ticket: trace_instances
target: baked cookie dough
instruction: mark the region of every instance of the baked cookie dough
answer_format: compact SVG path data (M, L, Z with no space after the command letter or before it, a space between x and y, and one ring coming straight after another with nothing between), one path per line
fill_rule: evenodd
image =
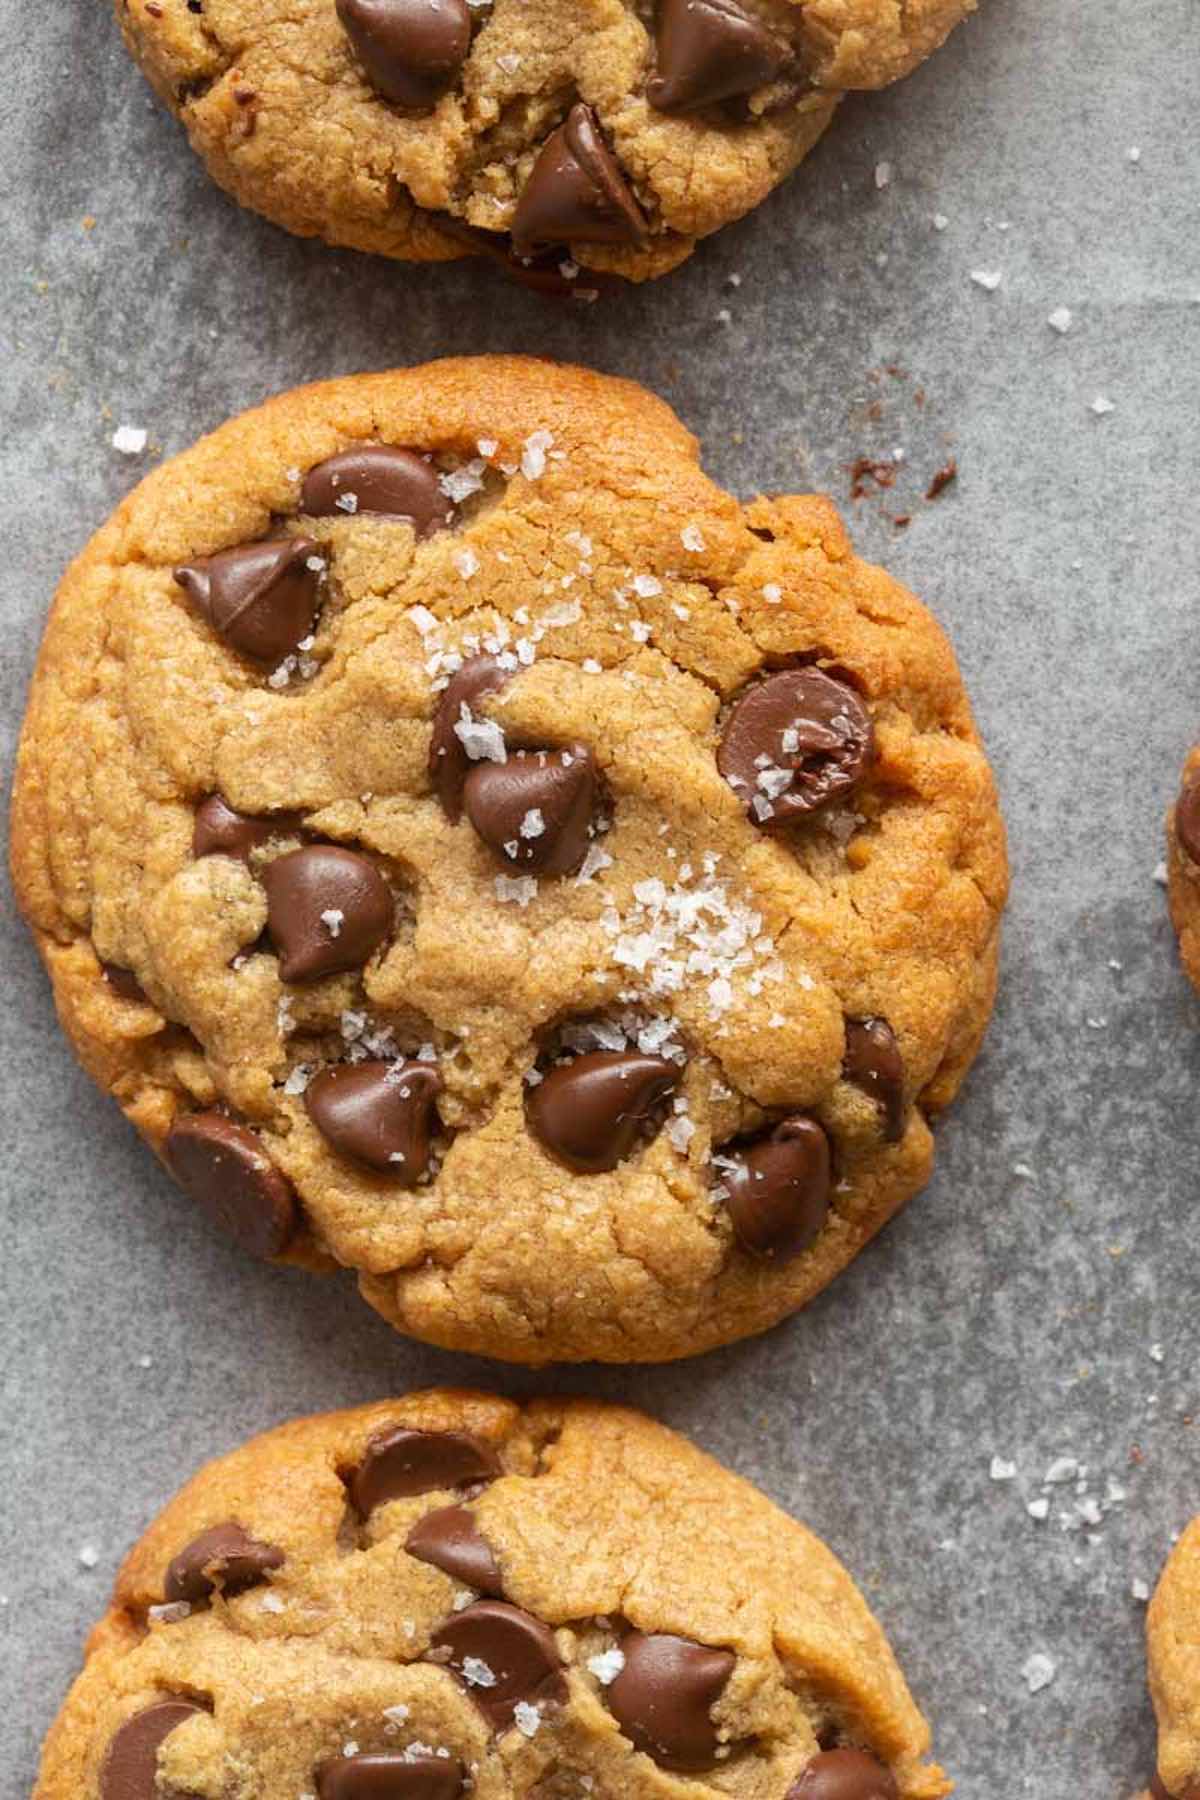
M165 1508L123 1563L109 1611L89 1639L86 1662L46 1743L34 1800L228 1800L458 1800L672 1800L938 1800L950 1787L926 1757L930 1738L878 1624L839 1561L802 1526L676 1435L633 1411L584 1402L512 1403L472 1393L437 1391L286 1424L208 1466Z
M1171 915L1178 937L1182 962L1192 984L1200 990L1200 744L1190 752L1183 770L1178 798L1168 818L1168 897Z
M1150 1689L1158 1726L1157 1770L1144 1800L1200 1800L1200 1519L1192 1520L1171 1552L1151 1601L1147 1617L1147 1652Z
M991 1006L1006 870L995 792L951 651L926 610L883 572L858 562L828 501L791 496L740 504L703 476L692 438L661 403L631 384L526 359L476 359L333 382L288 394L226 426L135 489L65 577L48 626L19 752L13 830L15 879L75 1049L196 1200L254 1254L357 1269L365 1296L400 1329L442 1345L529 1362L677 1358L767 1327L822 1289L930 1174L929 1114L951 1099L976 1051Z
M594 270L639 280L665 273L689 256L696 240L752 209L803 159L829 123L843 90L878 88L914 69L973 7L972 0L608 0L115 0L126 43L218 182L241 203L299 234L404 259L439 261L472 254L492 255L535 283L595 297Z

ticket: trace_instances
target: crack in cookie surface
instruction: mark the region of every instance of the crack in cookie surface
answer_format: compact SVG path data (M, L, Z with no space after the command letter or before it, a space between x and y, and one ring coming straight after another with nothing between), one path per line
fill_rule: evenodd
M634 1412L583 1402L510 1402L445 1390L296 1422L255 1440L203 1470L157 1518L123 1563L109 1612L91 1635L87 1662L48 1738L34 1800L159 1800L167 1793L277 1800L312 1791L334 1800L381 1790L364 1758L386 1758L397 1791L413 1800L531 1800L535 1797L658 1800L703 1792L733 1800L802 1800L804 1778L831 1756L856 1759L869 1778L861 1793L938 1800L949 1786L928 1757L929 1737L880 1628L841 1564L804 1528L675 1435ZM348 1493L359 1525L349 1542L342 1531Z
M189 1126L188 1189L217 1213L236 1184L241 1236L262 1240L260 1153L295 1194L290 1256L354 1266L370 1301L416 1336L522 1360L679 1356L767 1326L819 1290L927 1176L932 1146L923 1111L947 1103L974 1054L990 1008L1006 866L994 791L948 645L922 607L882 573L857 562L827 501L783 499L741 507L702 476L690 440L664 407L628 385L540 364L487 358L306 389L236 421L142 485L68 575L50 624L23 741L13 823L17 885L50 967L63 1020L86 1064L175 1166L173 1133L195 1115L232 1119L256 1146L236 1151L227 1129ZM195 611L173 570L284 531L318 540L323 600L300 668L277 680ZM390 444L428 458L449 507L428 532L360 508L317 521L298 510L307 472L361 443ZM888 1092L847 1048L863 1020L890 1033ZM448 810L430 745L456 745L465 806ZM783 675L783 712L744 707ZM736 717L739 747L729 780L719 761ZM496 680L463 689L483 657ZM657 1060L670 1078L634 1091Z
M198 13L184 0L115 0L124 37L155 88L180 117L214 177L241 201L299 233L399 257L439 260L472 253L462 228L521 236L534 209L547 237L545 279L587 298L595 284L578 280L579 267L641 279L666 272L689 254L695 240L753 208L807 154L828 124L843 89L880 86L910 71L972 8L967 0L706 0L702 7L636 6L621 0L264 0L204 0ZM575 135L544 159L564 124Z

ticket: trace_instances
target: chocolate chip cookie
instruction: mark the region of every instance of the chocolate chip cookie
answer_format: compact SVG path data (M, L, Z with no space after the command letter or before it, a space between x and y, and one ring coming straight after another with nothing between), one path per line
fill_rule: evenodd
M1167 862L1168 898L1172 920L1178 935L1181 957L1186 972L1193 985L1200 989L1200 748L1199 744L1190 754L1184 766L1178 797L1168 819L1168 849Z
M1158 1726L1157 1769L1145 1800L1200 1800L1200 1726L1197 1721L1197 1698L1200 1694L1200 1519L1192 1520L1170 1554L1149 1607L1147 1617L1147 1656L1150 1689Z
M252 1254L357 1269L365 1296L399 1328L434 1342L522 1361L677 1358L767 1327L820 1291L929 1175L929 1115L952 1098L976 1050L991 1006L1006 869L996 797L950 648L925 609L884 573L858 562L828 501L784 496L741 505L703 476L693 441L665 406L630 384L524 359L476 359L313 386L249 413L150 475L66 575L48 627L19 753L13 831L15 878L74 1047L196 1202Z
M299 234L400 258L437 261L474 254L493 257L533 284L594 298L596 270L639 280L665 273L686 258L697 240L755 207L816 144L845 89L877 88L907 73L938 46L975 0L684 0L326 0L115 0L127 44L215 177L237 200Z
M930 1739L880 1628L844 1568L806 1529L673 1433L631 1411L583 1402L511 1403L464 1392L431 1392L287 1424L208 1466L159 1515L124 1562L109 1611L90 1637L86 1664L48 1737L33 1800L139 1800L228 1795L234 1770L239 1795L320 1800L571 1800L656 1800L703 1792L738 1800L938 1800L950 1786L926 1756Z

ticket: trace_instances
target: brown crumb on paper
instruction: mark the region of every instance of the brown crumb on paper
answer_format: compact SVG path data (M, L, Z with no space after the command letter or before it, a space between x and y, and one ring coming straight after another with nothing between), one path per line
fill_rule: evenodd
M956 459L952 457L937 471L931 480L925 496L927 500L932 501L939 497L948 486L955 482L958 473Z

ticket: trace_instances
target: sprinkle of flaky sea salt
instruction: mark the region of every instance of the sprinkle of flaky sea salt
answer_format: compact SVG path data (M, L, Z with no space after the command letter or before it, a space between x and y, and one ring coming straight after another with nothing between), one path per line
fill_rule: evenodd
M1080 1475L1078 1460L1070 1456L1063 1456L1053 1460L1047 1469L1043 1478L1043 1485L1059 1485L1073 1481Z
M522 839L534 839L544 834L546 829L544 817L540 809L531 807L522 818L519 828L519 834Z
M536 878L531 876L511 877L499 874L494 879L494 890L497 901L501 903L514 903L522 909L528 906L538 893L538 883Z
M590 882L602 869L612 866L613 858L598 845L593 842L588 848L576 878L576 886Z
M122 424L114 432L112 438L112 447L122 455L137 456L144 452L148 439L147 429Z
M992 1481L1001 1482L1012 1480L1016 1474L1016 1464L997 1455L992 1457L989 1468L989 1474Z
M634 576L632 584L634 591L639 597L648 598L656 596L662 593L662 585L656 576L646 574L639 574Z
M980 287L990 292L999 288L1003 280L1003 271L978 268L970 271L970 280Z
M332 937L336 939L340 934L345 915L342 909L330 908L323 911L320 915L321 921L326 927Z
M408 1705L403 1703L398 1703L383 1709L383 1717L392 1723L397 1725L405 1723L410 1715L410 1709Z
M705 542L700 527L694 523L688 523L681 531L680 536L683 547L691 553L701 553L705 547Z
M766 583L762 589L762 594L767 603L773 605L781 603L782 591L779 585L775 583Z
M537 480L545 473L547 455L554 443L553 433L543 429L532 432L523 444L520 471L527 480Z
M587 1668L602 1685L608 1686L625 1667L625 1654L618 1648L613 1647L588 1659Z
M1135 1577L1131 1583L1131 1595L1133 1599L1141 1603L1147 1603L1150 1597L1150 1588L1145 1580Z
M514 1707L513 1720L518 1730L528 1738L534 1738L541 1724L541 1715L538 1706L519 1700Z
M472 718L469 708L464 701L461 710L461 716L454 726L454 731L471 761L488 760L501 763L507 762L507 751L503 732L498 723L485 720L477 721Z
M1044 1521L1049 1517L1050 1503L1048 1497L1042 1496L1029 1502L1026 1509L1029 1515L1036 1521Z
M99 1563L99 1553L95 1546L88 1544L84 1544L78 1550L78 1560L85 1569L94 1569Z
M356 514L358 509L358 495L350 490L337 496L334 503L336 508L352 516Z
M1033 1652L1022 1665L1021 1674L1031 1695L1035 1694L1049 1685L1054 1680L1057 1670L1053 1659L1043 1652Z
M1099 394L1090 404L1090 410L1096 417L1103 417L1115 412L1115 404L1107 397Z
M425 606L418 604L409 608L407 615L422 638L439 629L439 622L436 616Z
M439 475L438 482L440 489L454 504L458 504L482 489L486 464L481 457L469 461L456 469Z
M944 213L938 212L932 215L931 222L935 230L939 232L945 231L950 221Z
M1068 332L1072 323L1072 312L1065 306L1060 306L1052 311L1048 316L1047 323L1053 330L1061 335Z
M186 1601L178 1601L149 1606L147 1615L152 1622L171 1623L180 1622L190 1616L192 1606Z
M477 442L477 448L481 457L488 459L495 455L498 449L498 440L491 438L480 438Z
M268 1591L262 1595L260 1602L260 1610L270 1614L282 1614L285 1609L283 1600L275 1592Z
M454 553L453 560L456 570L462 579L469 580L478 572L480 565L478 555L469 547L465 547Z
M462 1676L469 1685L487 1688L495 1686L497 1681L496 1675L486 1662L479 1658L471 1656L465 1656L462 1663Z
M305 1091L311 1079L312 1070L310 1065L301 1063L296 1065L290 1072L283 1086L283 1091L286 1095L293 1096L299 1095Z

